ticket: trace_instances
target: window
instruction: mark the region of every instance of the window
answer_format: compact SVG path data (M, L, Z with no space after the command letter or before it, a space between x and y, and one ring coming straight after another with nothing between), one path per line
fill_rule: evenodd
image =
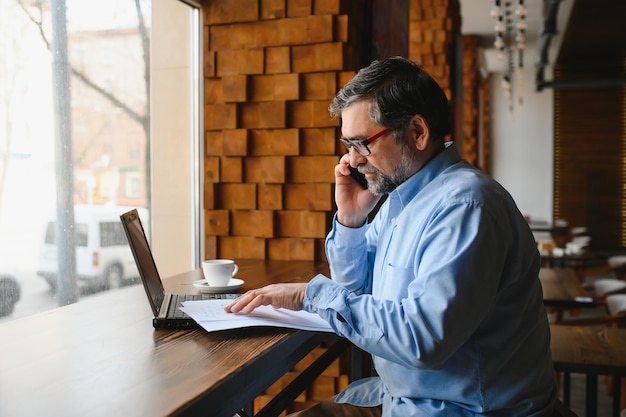
M199 48L200 28L198 6L176 0L154 2L147 0L69 0L53 2L46 0L0 0L0 162L0 276L8 276L20 285L21 297L7 317L0 317L1 322L76 301L106 287L87 285L86 276L106 279L103 273L81 259L102 260L106 252L82 253L89 244L88 234L100 234L99 248L114 248L127 243L118 219L122 212L134 207L147 208L144 224L155 248L162 247L172 222L182 233L174 238L187 239L186 254L182 267L180 253L171 254L179 263L178 268L190 269L198 264L200 232L198 143ZM172 100L154 80L164 68L154 57L171 55L180 50L186 51L183 78L178 72L173 80L184 78L182 86L170 83L166 86L185 93ZM170 148L182 149L188 156L182 165L176 160L166 164L152 156ZM172 198L172 191L184 192L189 203L173 209L166 205ZM167 108L185 109L155 122L154 112L167 112ZM124 274L128 285L138 284L137 271ZM58 275L71 277L62 287L58 285ZM168 257L166 253L160 261L168 271ZM187 147L181 146L180 137L189 138ZM65 13L50 4L66 5ZM188 227L180 226L180 218L187 218ZM154 231L150 225L156 217L159 222ZM162 134L175 128L177 136ZM175 178L160 173L180 172ZM65 27L66 36L54 28ZM0 303L10 298L0 293ZM166 42L173 35L178 35L175 42ZM52 258L54 266L45 264Z
M74 231L75 247L82 247L87 246L88 236L88 229L86 224L82 223L74 223ZM56 245L56 222L48 222L46 228L45 236L44 240L44 244L51 245Z
M119 246L123 246L128 244L124 231L120 222L103 222L99 224L100 232L100 246L102 247Z

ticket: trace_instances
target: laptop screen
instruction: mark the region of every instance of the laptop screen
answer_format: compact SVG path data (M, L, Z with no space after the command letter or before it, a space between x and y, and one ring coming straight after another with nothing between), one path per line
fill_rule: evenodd
M150 301L154 315L158 316L160 307L164 299L165 293L156 265L149 246L148 241L136 208L121 215L120 217L141 278L143 282L146 293Z

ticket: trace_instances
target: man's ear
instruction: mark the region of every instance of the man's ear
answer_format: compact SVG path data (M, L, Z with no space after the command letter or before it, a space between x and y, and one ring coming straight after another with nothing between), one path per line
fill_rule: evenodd
M416 115L411 119L409 128L411 133L411 137L415 145L418 150L423 151L427 146L430 139L430 132L428 124L424 118L420 115Z

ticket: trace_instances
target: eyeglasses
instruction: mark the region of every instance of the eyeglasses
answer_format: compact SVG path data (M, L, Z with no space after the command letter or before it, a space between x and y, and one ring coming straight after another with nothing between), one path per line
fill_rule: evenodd
M354 139L340 138L341 143L346 147L348 151L352 148L360 155L365 157L370 155L371 151L368 146L375 140L389 133L393 129L389 128L385 128L370 136L365 139Z

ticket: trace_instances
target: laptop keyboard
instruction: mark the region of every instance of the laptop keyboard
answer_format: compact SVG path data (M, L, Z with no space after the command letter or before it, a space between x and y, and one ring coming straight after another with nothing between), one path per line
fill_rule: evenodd
M223 299L235 299L242 294L224 293L206 293L202 294L178 294L171 297L169 309L168 311L171 316L173 311L173 318L188 318L190 317L177 307L180 307L184 301L196 301L200 300Z

